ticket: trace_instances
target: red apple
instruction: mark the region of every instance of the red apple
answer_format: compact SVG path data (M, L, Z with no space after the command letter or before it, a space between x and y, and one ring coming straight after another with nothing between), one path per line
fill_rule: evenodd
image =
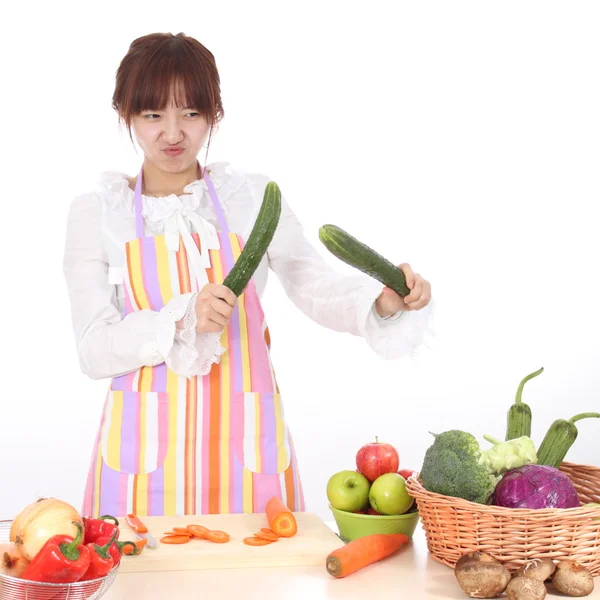
M409 469L402 469L404 470L399 470L398 473L399 474L406 480L414 473L414 471Z
M380 513L376 511L372 508L369 508L367 512L368 515L371 515L382 516L381 513Z
M381 475L392 472L397 473L399 466L399 455L396 449L391 445L387 443L379 443L377 436L375 443L369 443L360 448L356 456L356 464L358 471L368 479L372 483Z

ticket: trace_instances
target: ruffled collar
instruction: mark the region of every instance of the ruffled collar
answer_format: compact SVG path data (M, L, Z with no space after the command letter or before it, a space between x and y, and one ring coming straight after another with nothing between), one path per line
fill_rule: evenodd
M200 212L212 221L216 221L216 215L209 196L205 179L198 179L185 186L183 195L171 195L159 197L142 195L142 212L144 220L151 229L159 230L165 222L177 212L185 214L189 211ZM128 176L123 172L110 171L101 174L99 182L100 192L109 209L114 210L123 207L130 213L134 214L134 190L130 188ZM220 162L207 165L208 171L218 196L225 215L227 215L229 198L243 186L247 178L244 172L234 169L229 163Z

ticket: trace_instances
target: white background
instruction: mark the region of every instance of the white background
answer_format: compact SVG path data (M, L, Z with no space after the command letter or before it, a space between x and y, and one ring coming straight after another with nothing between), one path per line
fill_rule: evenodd
M317 327L292 305L273 276L264 301L273 339L275 363L299 457L308 509L330 519L325 493L327 478L339 469L353 469L356 450L376 436L397 446L403 468L419 468L433 432L456 428L503 437L507 412L522 376L543 366L546 372L526 385L524 399L533 407L533 436L538 444L553 419L600 408L599 222L597 216L600 185L600 9L597 2L339 2L130 2L17 4L2 22L2 181L1 194L3 295L1 302L3 366L0 518L9 518L38 495L56 496L80 506L92 446L108 381L90 381L79 372L61 263L67 211L73 196L92 190L101 170L137 171L140 161L110 106L115 70L133 38L154 31L184 32L198 38L217 56L226 116L208 157L267 174L277 182L316 246L318 226L331 221L349 230L397 264L406 261L432 282L436 305L436 342L415 360L381 361L363 341ZM579 422L580 435L567 458L575 462L600 465L600 419Z

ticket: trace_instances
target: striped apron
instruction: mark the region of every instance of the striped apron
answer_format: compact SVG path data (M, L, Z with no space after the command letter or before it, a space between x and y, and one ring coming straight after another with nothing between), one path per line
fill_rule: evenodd
M292 511L305 511L304 500L292 439L285 419L282 401L270 357L270 337L255 285L252 280L239 298L228 326L223 332L220 343L227 350L206 376L187 378L170 370L165 363L113 378L109 388L95 444L84 496L83 514L93 516L105 514L121 516L132 512L140 516L264 512L269 497L280 496ZM171 250L164 236L144 237L140 171L135 192L136 238L125 244L127 263L124 279L125 303L124 315L146 309L158 311L176 295L192 292L201 287L193 273L193 263L202 254L211 260L206 272L210 283L222 283L239 256L244 243L240 236L230 232L214 187L206 171L204 177L220 226L218 250L203 250L197 232L190 236L194 243L191 250L180 235L178 249Z

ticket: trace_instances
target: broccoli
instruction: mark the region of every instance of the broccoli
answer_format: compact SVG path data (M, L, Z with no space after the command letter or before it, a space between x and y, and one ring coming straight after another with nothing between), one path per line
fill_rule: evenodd
M525 436L505 442L501 442L489 436L482 436L495 445L483 452L477 440L471 433L458 430L451 430L440 434L434 434L435 440L426 453L420 475L423 485L427 490L444 495L461 498L474 502L483 504L487 503L503 473L517 467L538 462L534 445L531 439Z

